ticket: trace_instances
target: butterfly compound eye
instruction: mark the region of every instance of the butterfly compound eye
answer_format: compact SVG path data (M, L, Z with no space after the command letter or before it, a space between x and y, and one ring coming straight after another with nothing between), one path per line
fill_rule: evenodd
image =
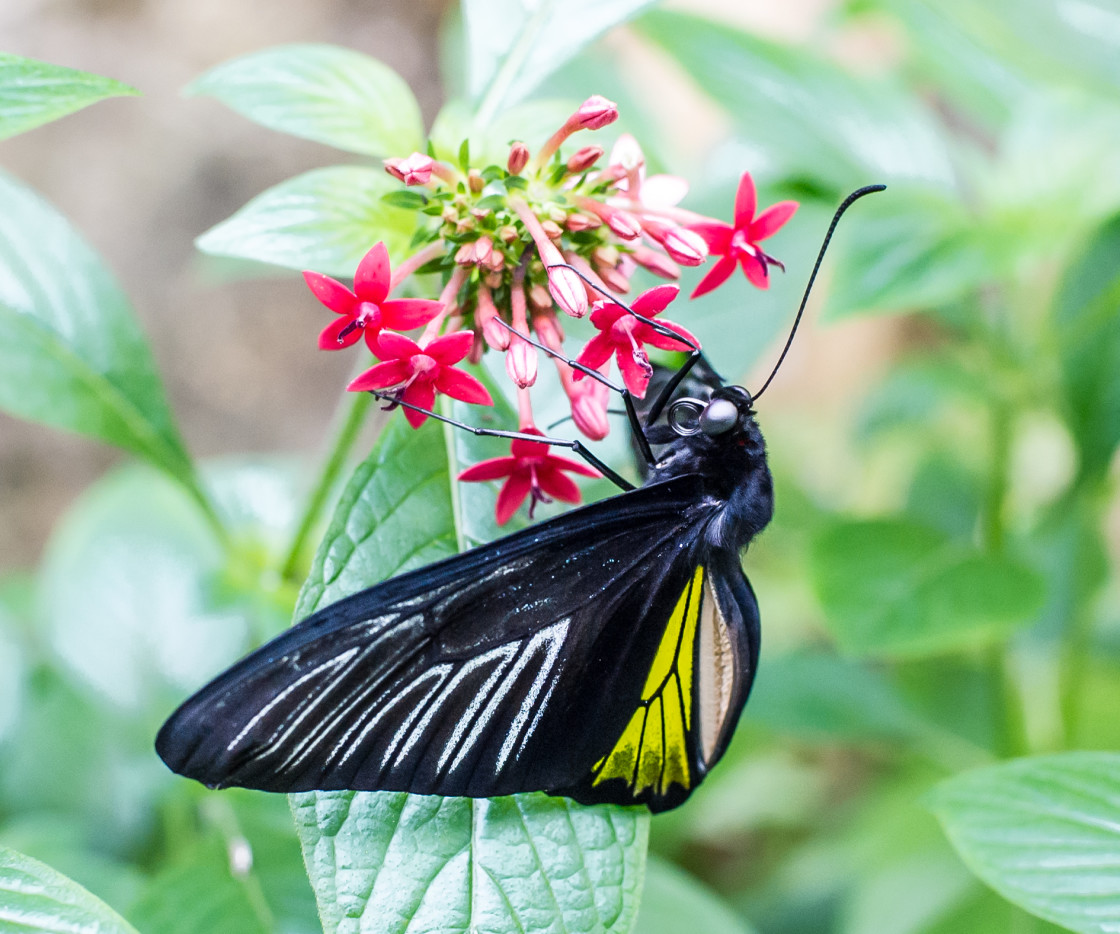
M699 429L709 436L721 435L734 428L738 424L740 413L738 407L730 399L715 399L706 406L699 416Z

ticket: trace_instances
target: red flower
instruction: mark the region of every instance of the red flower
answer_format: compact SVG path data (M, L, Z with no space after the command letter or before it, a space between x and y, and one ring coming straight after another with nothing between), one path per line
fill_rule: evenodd
M507 478L499 493L496 506L496 518L499 525L505 524L527 498L531 496L530 517L537 502L548 502L552 499L574 504L580 502L580 491L575 482L563 472L567 471L594 478L598 473L585 464L552 454L548 444L516 438L511 444L511 455L483 461L461 472L458 480L470 482ZM531 425L522 429L526 433L542 435L538 429Z
M776 265L784 270L784 266L761 249L758 243L774 234L790 219L799 206L796 201L783 201L772 206L756 217L757 197L754 182L749 172L743 172L736 196L733 226L716 221L689 224L689 228L697 233L707 242L710 253L723 256L704 277L690 296L694 299L718 287L728 279L738 261L749 281L760 289L768 289L768 265Z
M437 392L468 403L492 405L493 401L485 387L475 377L452 366L468 356L474 337L473 331L458 331L434 338L422 347L407 337L390 331L382 331L379 337L378 357L386 361L373 367L353 380L347 388L351 391L359 391L392 389L391 395L394 399L425 409L432 410ZM415 429L428 418L425 413L405 407L404 416Z
M315 272L305 271L303 275L308 285L320 302L340 316L322 331L319 338L319 349L334 350L353 345L364 331L367 344L374 354L380 356L378 349L378 335L384 327L407 330L426 324L442 310L442 304L437 301L422 299L404 299L385 301L390 288L391 274L389 258L384 243L379 242L370 249L360 263L355 274L353 292L332 278Z
M653 370L642 345L647 343L662 349L679 351L688 348L684 342L658 332L653 327L640 321L619 304L612 302L598 302L594 307L590 320L601 332L590 340L576 361L590 369L597 369L615 354L624 382L634 396L643 397ZM652 288L641 294L632 303L633 310L648 318L656 316L678 295L679 289L674 285L664 285ZM687 330L672 322L660 321L662 325L697 345L697 341ZM578 381L585 375L577 370L572 377Z

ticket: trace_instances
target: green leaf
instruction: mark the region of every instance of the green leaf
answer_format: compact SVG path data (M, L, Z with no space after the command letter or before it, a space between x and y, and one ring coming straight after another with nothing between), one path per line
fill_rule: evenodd
M956 776L940 784L930 796L930 805L941 821L950 840L972 870L1005 897L1033 913L1083 934L1110 934L1120 928L1120 755L1113 753L1077 752L1019 760Z
M898 693L879 671L864 663L818 652L800 651L768 658L761 668L752 695L750 708L752 719L776 729L812 737L874 738L897 739L920 735L922 725Z
M1113 453L1120 441L1120 382L1115 378L1120 369L1120 270L1115 259L1120 253L1120 218L1118 214L1096 232L1074 264L1066 272L1055 297L1053 311L1068 416L1081 454L1081 472L1089 476L1100 476L1108 469Z
M468 56L467 73L469 98L479 102L477 110L480 123L486 125L498 113L527 96L558 68L577 54L587 45L611 28L624 22L653 4L652 0L551 0L466 0L463 5Z
M139 94L134 88L112 79L6 53L0 53L0 139L5 139L67 115L105 98Z
M82 934L137 934L135 929L105 904L71 880L42 863L0 845L0 934L30 934L41 931Z
M837 523L818 536L811 551L811 570L815 587L838 643L849 652L906 655L943 652L997 639L1028 620L1042 607L1043 584L1034 571L1011 558L986 554L955 542L931 527L902 519Z
M680 13L659 10L644 16L636 28L678 61L687 73L725 109L753 150L765 155L759 161L777 166L785 173L803 172L845 191L869 183L903 179L943 188L952 186L953 173L947 149L937 126L911 95L888 81L854 77L837 66L816 57L810 49L769 42L722 24Z
M564 799L535 794L485 800L382 793L334 792L293 795L290 800L325 930L382 934L426 931L457 932L483 930L493 934L531 930L629 931L633 921L645 858L649 814L642 808L582 807ZM417 432L398 417L389 424L367 461L359 467L341 499L301 596L298 617L385 578L456 553L459 540L467 535L455 496L444 427L430 420Z
M741 919L716 895L686 873L666 861L651 856L647 863L647 873L641 906L633 934L680 934L685 931L694 931L706 934L751 934L753 929Z
M216 585L229 560L183 491L152 470L134 466L113 472L88 489L57 526L48 546L39 581L39 607L54 654L81 683L94 689L96 696L151 723L151 717L188 689L194 689L242 653L262 627L246 606L223 601ZM262 510L290 509L292 484L276 471L234 463L212 472L224 499L241 507L229 523L240 533L272 524L278 538L276 515L260 515Z
M331 145L340 149L371 156L408 155L422 146L423 128L419 106L407 84L391 68L362 53L327 44L293 44L266 49L227 62L205 73L188 86L187 93L213 96L249 119L273 129Z
M163 934L209 934L216 931L227 931L239 934L273 934L272 917L254 876L233 870L228 844L215 835L211 835L184 853L177 854L175 860L155 875L129 914L143 930Z
M350 277L367 251L381 239L394 255L405 247L419 218L415 211L404 211L384 201L385 194L398 191L398 183L379 170L353 166L340 166L312 170L264 191L230 217L196 238L196 246L205 253L249 259L299 270L308 269L332 275Z
M0 315L0 407L14 415L84 434L129 450L165 470L199 496L193 469L173 420L150 351L127 300L100 259L61 215L16 180L0 173Z

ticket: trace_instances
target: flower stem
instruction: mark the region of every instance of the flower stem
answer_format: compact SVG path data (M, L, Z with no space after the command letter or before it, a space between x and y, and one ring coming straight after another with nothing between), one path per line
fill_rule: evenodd
M370 393L360 392L353 394L349 409L336 434L328 457L308 500L300 523L286 554L280 573L284 580L295 581L299 563L306 541L317 521L327 497L336 482L362 426L366 414L374 398Z
M442 255L445 249L444 241L440 240L425 247L403 261L392 271L390 287L390 294L394 291L413 273L428 262Z

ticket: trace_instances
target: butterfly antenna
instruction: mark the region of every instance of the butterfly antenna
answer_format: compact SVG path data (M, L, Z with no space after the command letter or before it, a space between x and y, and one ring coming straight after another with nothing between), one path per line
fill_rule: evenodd
M787 355L804 312L813 286L828 246L840 219L849 207L856 201L866 195L885 190L886 186L882 184L877 184L863 187L849 194L836 211L824 238L802 297L798 311L783 349L775 365L763 385L752 397L755 402L767 389Z

